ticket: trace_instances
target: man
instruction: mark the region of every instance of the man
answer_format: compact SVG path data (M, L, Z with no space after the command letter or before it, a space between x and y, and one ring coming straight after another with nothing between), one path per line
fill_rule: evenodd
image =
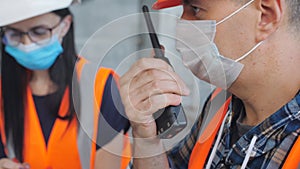
M208 111L203 110L204 115L200 117L187 137L176 147L168 153L161 153L163 149L162 143L156 136L156 125L153 119L152 114L161 108L171 105L178 105L181 101L181 96L189 95L189 91L182 80L175 74L170 66L163 61L152 58L145 58L137 61L125 75L120 79L121 95L127 115L131 121L134 138L148 138L146 139L135 139L133 156L142 158L134 158L132 167L136 169L180 168L279 168L288 166L288 162L292 159L291 155L295 150L296 144L300 131L300 78L299 74L300 68L300 52L299 48L300 32L300 0L222 0L184 0L182 19L189 20L195 25L200 24L199 31L203 25L194 20L216 20L211 24L216 27L216 36L212 41L216 45L206 45L214 47L205 47L205 51L210 50L209 57L202 56L202 50L197 51L196 45L191 47L199 57L198 61L185 52L188 48L178 44L177 48L182 55L183 61L196 76L228 91L233 95L229 106L224 104L226 111L222 115L222 119L216 121L217 130L218 134L214 133L206 155L201 144L207 145L199 133L203 118ZM201 36L188 36L192 31L183 31L183 21L179 21L177 26L178 36L187 42L201 38ZM154 7L158 8L179 5L181 3L167 0L163 0L156 3ZM224 82L218 82L216 75L218 70L223 71ZM203 71L201 64L207 67L206 74L212 75L208 79ZM299 167L299 158L293 161L293 167ZM220 66L208 67L215 64ZM226 57L221 57L218 52ZM195 45L191 41L189 45ZM192 27L185 27L189 30ZM153 153L151 157L148 153Z

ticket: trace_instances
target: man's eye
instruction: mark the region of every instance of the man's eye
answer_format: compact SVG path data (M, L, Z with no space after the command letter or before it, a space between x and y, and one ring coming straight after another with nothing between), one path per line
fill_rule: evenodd
M201 9L195 6L192 6L192 8L195 14L199 13L200 10Z

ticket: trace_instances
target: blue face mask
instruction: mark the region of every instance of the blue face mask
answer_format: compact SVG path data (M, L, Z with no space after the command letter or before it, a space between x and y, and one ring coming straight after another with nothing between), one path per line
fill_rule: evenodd
M57 58L63 51L63 49L61 45L56 36L53 36L50 43L46 45L42 45L42 46L32 43L29 45L24 45L21 43L16 47L15 47L8 45L5 46L5 51L11 55L19 64L31 70L44 70L50 68L54 63Z

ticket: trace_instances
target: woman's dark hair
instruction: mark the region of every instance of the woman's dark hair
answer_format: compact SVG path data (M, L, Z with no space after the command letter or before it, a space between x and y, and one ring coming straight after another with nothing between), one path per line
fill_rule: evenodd
M1 71L1 80L2 102L4 114L6 138L12 138L11 142L12 141L16 157L21 163L23 160L24 132L24 112L27 95L26 89L28 85L30 78L30 71L18 64L9 54L4 51L4 44L0 44L2 45L1 56L2 54ZM65 90L68 85L70 91L70 95L69 99L70 103L69 109L67 115L64 117L59 117L58 112L55 112L55 116L62 119L71 121L70 120L74 117L75 113L74 105L72 99L72 81L73 73L77 57L75 49L74 36L73 21L68 32L63 39L62 45L64 49L64 51L57 59L50 69L50 76L53 81L58 85L58 92L56 100L60 101ZM68 15L72 15L68 8L57 10L52 12L61 17L62 19Z

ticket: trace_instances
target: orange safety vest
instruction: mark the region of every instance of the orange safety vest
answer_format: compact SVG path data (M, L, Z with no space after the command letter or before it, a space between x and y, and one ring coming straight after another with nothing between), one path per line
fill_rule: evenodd
M48 169L57 169L70 168L74 169L89 168L94 168L95 161L96 147L95 141L91 142L90 153L88 160L88 166L83 164L78 146L78 122L75 117L71 122L64 120L56 119L49 138L47 148L46 146L44 138L38 117L30 88L28 86L27 91L27 99L25 111L24 146L24 161L30 164L31 168L35 169L39 168ZM102 97L107 78L112 75L116 78L118 78L116 74L110 69L100 68L97 74L94 86L95 95L94 112L94 123L93 140L96 138L97 132L99 108L102 102ZM5 148L5 151L8 157L13 157L13 150L6 141L7 141L5 133L3 113L1 109L0 128L0 132L2 137L2 141ZM125 169L131 159L129 158L130 152L130 142L126 136L124 139L124 148L123 152L124 156L121 163L121 169ZM63 96L59 110L59 115L63 117L69 108L69 88L67 88ZM81 59L76 66L79 79L81 74L81 72L86 62L84 59ZM84 139L89 139L86 135Z
M228 97L225 102L221 103L224 104L216 111L218 112L209 112L215 114L212 119L207 126L204 131L199 137L193 149L189 162L188 168L191 169L200 169L204 168L205 164L206 161L209 156L209 153L222 122L228 110L228 107L231 101L231 97ZM300 150L300 138L298 137L291 150L283 166L283 169L297 169L300 165L300 158L299 154ZM216 96L223 92L222 89L218 88L213 93L209 101L212 102L215 100ZM220 98L223 99L224 102L224 98Z

